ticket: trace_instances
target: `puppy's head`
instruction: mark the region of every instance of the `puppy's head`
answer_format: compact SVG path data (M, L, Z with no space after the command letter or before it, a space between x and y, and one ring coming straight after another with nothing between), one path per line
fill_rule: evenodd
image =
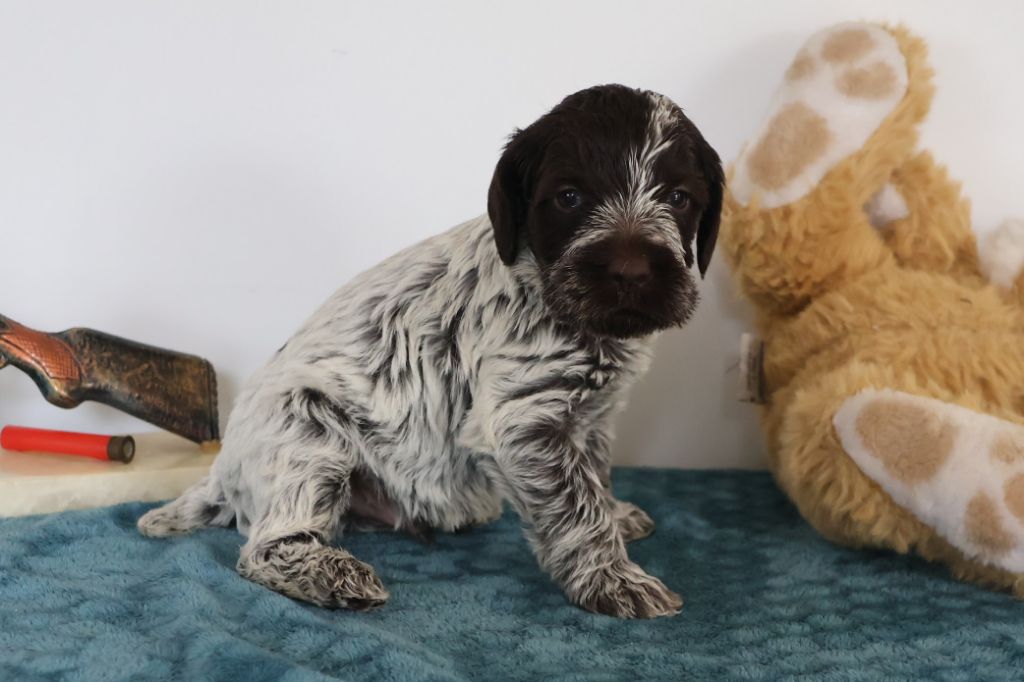
M690 269L695 261L702 276L709 263L717 235L722 202L723 174L718 156L676 105L662 95L609 84L574 93L529 127L513 134L498 164L489 191L488 209L499 254L506 264L514 263L523 247L530 249L540 269L545 303L559 320L596 334L619 337L639 336L687 321L699 297Z

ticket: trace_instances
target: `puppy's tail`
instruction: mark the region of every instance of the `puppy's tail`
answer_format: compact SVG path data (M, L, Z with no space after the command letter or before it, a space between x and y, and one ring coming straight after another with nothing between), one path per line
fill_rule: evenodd
M138 530L144 535L151 537L164 537L186 534L205 526L226 526L233 520L234 514L227 502L219 485L212 476L208 475L189 488L178 498L161 507L153 509L142 516L137 523Z

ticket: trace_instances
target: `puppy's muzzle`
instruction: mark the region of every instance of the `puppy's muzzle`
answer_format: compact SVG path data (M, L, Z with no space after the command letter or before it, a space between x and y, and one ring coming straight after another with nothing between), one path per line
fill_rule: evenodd
M630 235L613 237L596 244L589 257L595 265L594 272L597 278L604 280L603 285L626 297L642 296L656 288L660 273L672 270L677 267L676 258L670 249L647 238Z
M646 249L641 246L616 251L607 265L607 275L617 288L624 293L639 290L648 284L652 278L651 260Z

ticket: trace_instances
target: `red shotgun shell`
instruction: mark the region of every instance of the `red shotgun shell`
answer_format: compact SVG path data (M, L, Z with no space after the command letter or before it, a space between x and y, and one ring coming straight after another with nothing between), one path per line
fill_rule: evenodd
M119 461L125 463L131 462L135 453L135 442L131 436L109 436L39 429L14 426L6 426L0 433L0 447L14 451L36 451L90 457L102 460Z

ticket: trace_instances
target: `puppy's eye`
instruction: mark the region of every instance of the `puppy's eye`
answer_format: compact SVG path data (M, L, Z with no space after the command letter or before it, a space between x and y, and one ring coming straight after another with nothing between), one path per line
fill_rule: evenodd
M676 209L682 209L688 206L690 201L690 197L686 192L679 190L674 190L668 194L667 200L670 206Z
M577 190L572 188L568 188L560 191L556 195L556 202L561 209L566 210L574 210L579 208L583 202L581 193Z

